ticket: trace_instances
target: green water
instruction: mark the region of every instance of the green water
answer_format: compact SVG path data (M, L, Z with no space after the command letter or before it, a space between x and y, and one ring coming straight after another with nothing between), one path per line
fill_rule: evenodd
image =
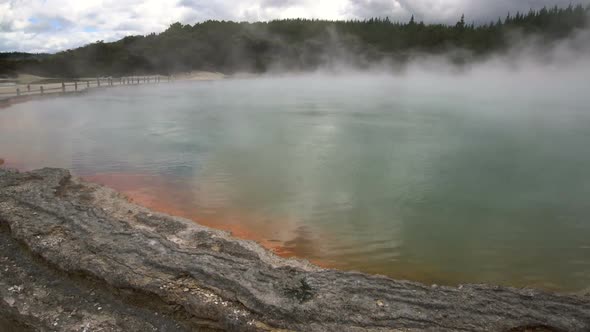
M120 179L138 178L133 189L214 225L245 230L261 241L280 247L280 253L308 258L328 266L370 272L433 283L453 284L485 282L576 291L590 286L590 119L589 98L575 89L545 85L523 88L509 79L481 82L470 78L422 79L408 80L368 75L356 77L332 77L310 76L189 83L97 91L84 96L31 102L0 111L0 156L10 165L23 168L46 166L66 167L83 176L118 176L112 185L127 189Z

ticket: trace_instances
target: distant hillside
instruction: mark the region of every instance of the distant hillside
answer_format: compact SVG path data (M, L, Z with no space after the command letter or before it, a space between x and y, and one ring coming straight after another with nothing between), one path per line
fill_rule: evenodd
M573 31L587 26L590 9L579 5L513 14L484 25L469 24L469 18L461 17L455 25L425 24L412 19L407 23L393 22L386 18L376 18L367 20L337 21L295 19L256 23L223 21L209 21L193 25L173 24L165 32L143 36L130 36L111 43L98 42L75 49L48 56L14 55L8 58L0 57L0 73L25 72L42 76L82 76L169 73L194 70L209 70L230 73L238 71L263 72L279 68L283 70L312 70L319 67L341 62L362 68L379 61L403 62L415 54L439 54L458 49L453 60L459 63L505 50L509 47L509 36L516 33L525 36L536 35L545 44L570 36Z
M47 57L51 55L50 54L44 53L34 53L14 52L0 52L0 60L17 60L38 59L42 59Z
M28 63L33 62L37 64L44 60L52 55L44 53L40 53L32 54L34 53L14 52L0 52L0 79L3 79L17 76L19 69L23 68L21 72L27 71L23 67ZM31 68L32 71L36 69Z

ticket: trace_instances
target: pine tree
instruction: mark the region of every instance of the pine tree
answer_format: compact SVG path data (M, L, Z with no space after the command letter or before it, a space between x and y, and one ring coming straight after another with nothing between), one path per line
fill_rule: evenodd
M465 16L463 13L460 19L461 20L456 23L456 28L461 29L461 30L465 28Z

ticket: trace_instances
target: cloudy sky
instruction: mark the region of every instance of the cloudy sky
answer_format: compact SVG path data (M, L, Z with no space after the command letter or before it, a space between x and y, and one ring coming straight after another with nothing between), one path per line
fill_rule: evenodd
M163 31L172 23L179 21L186 24L192 24L209 19L249 21L299 17L310 18L341 19L379 17L388 16L394 20L406 21L413 13L419 21L453 23L464 13L468 21L488 21L511 12L521 11L555 5L566 6L570 3L588 5L590 0L369 0L165 0L0 0L0 51L54 52L83 45L98 40L112 41L133 34L144 34Z

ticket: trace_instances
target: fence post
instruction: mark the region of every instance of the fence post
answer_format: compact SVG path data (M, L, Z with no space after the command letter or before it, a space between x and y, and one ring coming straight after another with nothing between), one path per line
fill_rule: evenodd
M20 88L17 88L16 91L17 96L20 96Z
M100 80L97 76L97 86L100 87Z
M40 86L40 94L43 95L44 94L44 90L43 86Z
M66 91L65 84L66 83L62 82L62 92L65 93Z
M31 87L29 83L27 86L28 93L29 92L31 91Z
M87 81L87 88L90 88L90 81Z
M75 91L78 91L78 86L77 82L78 81L74 82Z

